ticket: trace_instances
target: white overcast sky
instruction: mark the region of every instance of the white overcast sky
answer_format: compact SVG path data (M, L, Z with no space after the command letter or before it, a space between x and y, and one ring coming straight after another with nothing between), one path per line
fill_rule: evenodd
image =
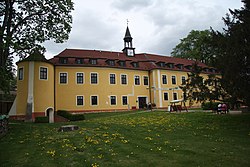
M133 40L133 45L135 48L136 53L151 53L163 55L169 55L174 47L179 43L182 38L186 37L191 30L203 30L208 29L211 27L216 30L221 30L224 25L222 19L228 11L228 9L238 9L243 6L240 0L73 0L75 9L72 13L73 21L71 33L68 41L62 44L57 44L50 41L44 44L47 50L45 54L46 58L51 58L67 48L74 49L107 50L105 51L121 51L123 48L123 37L124 37L128 18L129 22L128 24Z

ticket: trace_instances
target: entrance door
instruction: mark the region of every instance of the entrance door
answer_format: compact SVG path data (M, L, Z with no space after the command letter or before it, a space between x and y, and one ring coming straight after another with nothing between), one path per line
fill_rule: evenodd
M139 109L144 109L142 108L146 107L146 97L138 97L139 105Z
M46 113L49 118L49 123L54 123L54 112L52 108L48 108L46 111Z

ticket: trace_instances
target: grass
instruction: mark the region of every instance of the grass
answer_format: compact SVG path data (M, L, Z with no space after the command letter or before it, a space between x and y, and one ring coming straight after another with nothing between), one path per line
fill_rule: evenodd
M45 124L23 123L17 122L10 124L10 131L5 137L0 139L0 160L1 166L72 166L151 166L236 166L250 166L250 114L232 115L218 115L210 113L197 112L189 113L170 113L158 111L156 112L109 113L92 114L86 115L87 120L83 121L67 123L68 124L75 124L79 126L81 130L69 132L57 132L58 128L66 123Z

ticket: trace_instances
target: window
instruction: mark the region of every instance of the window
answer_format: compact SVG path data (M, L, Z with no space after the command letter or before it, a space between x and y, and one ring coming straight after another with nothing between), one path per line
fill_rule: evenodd
M127 66L126 65L125 61L119 61L119 65L123 67Z
M23 68L19 68L18 71L18 80L23 80L24 76L24 69Z
M143 77L144 85L149 85L148 80L148 76L145 76Z
M60 73L60 84L67 84L67 73Z
M164 100L167 101L168 101L168 93L166 92L164 92Z
M108 60L108 65L113 66L115 65L115 61L113 60Z
M182 76L181 79L183 86L186 82L186 80L185 76Z
M121 84L125 84L126 86L127 82L127 75L123 74L121 76Z
M62 64L67 64L68 60L67 58L59 58L59 62Z
M95 65L97 64L97 59L90 59L89 62L90 60L90 64Z
M110 104L112 105L116 105L116 96L110 96Z
M165 63L164 62L160 62L156 64L160 67L165 67Z
M97 84L98 82L98 74L96 73L91 73L91 84Z
M135 67L139 67L139 63L137 62L132 62L132 66Z
M116 84L116 79L115 74L110 74L110 84Z
M83 59L81 58L76 58L75 61L76 64L83 64Z
M48 75L47 70L49 70L45 67L40 67L40 79L43 80L47 80L47 76L48 78L47 73Z
M177 100L177 93L173 93L173 100Z
M84 82L84 74L82 73L76 73L77 80L76 78L77 84L83 84Z
M176 84L176 76L172 76L172 84Z
M127 105L128 103L128 101L127 96L122 96L122 105Z
M170 68L174 68L174 64L173 63L169 63L168 66Z
M83 106L84 102L83 104L83 96L77 96L77 106Z
M162 84L167 84L167 76L166 75L162 75Z
M91 96L91 105L98 105L98 96Z
M134 84L136 85L140 85L140 77L139 76L135 76L134 79Z

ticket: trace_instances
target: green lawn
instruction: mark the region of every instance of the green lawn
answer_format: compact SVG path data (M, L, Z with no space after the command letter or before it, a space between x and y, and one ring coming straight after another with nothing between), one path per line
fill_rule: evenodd
M44 166L48 167L53 166L108 166L127 166L131 167L146 166L186 166L194 167L203 166L224 166L228 167L233 166L250 166L250 114L230 115L218 115L210 113L197 112L189 113L170 113L159 111L155 112L110 113L92 114L86 115L87 120L78 122L72 122L66 124L74 124L79 126L81 130L69 132L57 132L58 128L66 123L45 124L21 123L18 122L10 124L10 131L5 137L0 139L0 161L1 167L18 166Z

